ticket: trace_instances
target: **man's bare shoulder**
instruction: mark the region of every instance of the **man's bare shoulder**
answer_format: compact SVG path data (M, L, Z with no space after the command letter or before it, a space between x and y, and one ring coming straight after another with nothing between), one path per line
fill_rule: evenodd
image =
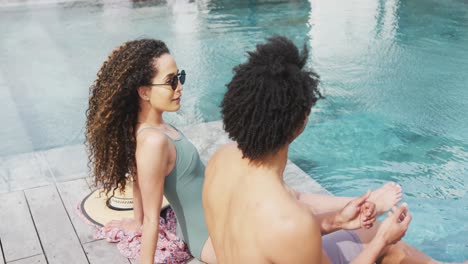
M229 143L221 146L211 157L208 161L207 166L207 167L211 167L220 162L222 162L225 160L230 160L232 156L234 156L239 150L236 143Z
M238 152L239 150L237 146L237 143L232 142L223 145L215 152L214 156L229 154L232 154Z
M321 255L321 235L318 223L311 211L294 201L291 201L286 204L281 203L277 208L276 213L272 214L269 220L262 228L258 230L257 238L265 255L273 262L278 263L291 263L292 259L298 261L293 263L301 263L303 259L305 262L310 261L316 257L319 259ZM318 252L314 252L316 248ZM317 263L312 261L311 263Z

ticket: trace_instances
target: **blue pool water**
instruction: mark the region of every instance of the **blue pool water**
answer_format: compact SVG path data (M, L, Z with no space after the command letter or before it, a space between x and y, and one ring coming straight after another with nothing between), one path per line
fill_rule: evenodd
M429 0L271 1L170 1L166 3L129 1L20 1L8 0L0 6L0 102L3 108L0 112L0 156L10 155L83 142L84 111L87 105L88 89L100 65L112 48L129 39L145 37L160 38L166 41L180 66L188 72L181 112L166 117L178 126L220 119L219 105L233 66L243 61L245 52L271 34L285 34L300 46L306 40L312 51L310 64L321 76L321 86L328 98L317 105L304 132L293 145L290 158L317 181L336 195L358 195L389 180L397 181L402 185L414 219L405 240L433 257L445 261L460 261L468 258L468 200L467 196L468 160L468 2L461 0Z

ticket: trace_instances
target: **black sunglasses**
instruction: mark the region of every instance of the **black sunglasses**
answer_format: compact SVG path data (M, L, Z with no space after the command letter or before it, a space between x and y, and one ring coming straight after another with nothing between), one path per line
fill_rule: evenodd
M178 86L178 84L179 80L182 85L185 83L185 79L186 75L185 70L182 70L181 72L176 75L171 79L170 83L162 84L149 84L149 86L155 86L166 85L170 85L172 90L174 91L176 90Z

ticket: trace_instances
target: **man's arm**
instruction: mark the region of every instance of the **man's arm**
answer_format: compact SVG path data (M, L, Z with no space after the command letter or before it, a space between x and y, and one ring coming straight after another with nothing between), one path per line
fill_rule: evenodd
M287 186L286 186L289 192L294 195L297 200L303 204L307 205L315 214L317 214L329 212L336 211L341 209L353 199L353 197L341 197L330 195L319 194L311 193L305 193L299 192Z
M306 264L314 263L323 264L330 264L330 260L326 254L322 249L322 244L320 227L317 219L312 215L307 216L293 216L298 220L291 224L287 224L279 230L275 230L275 238L269 237L265 238L271 243L265 243L267 255L271 262L279 264L287 264L291 263ZM350 264L373 264L377 259L385 247L398 241L403 237L408 227L411 220L411 216L407 210L405 205L398 208L394 208L392 214L383 222L374 238L369 244Z
M407 209L406 204L404 204L398 208L394 207L393 210L380 226L378 231L374 238L368 245L365 250L360 253L350 264L373 264L379 256L384 248L389 245L393 244L400 240L405 234L408 228L412 218L410 214Z
M345 205L341 210L337 211L319 214L315 214L318 221L322 235L334 232L341 229L350 230L361 228L370 228L375 220L375 205L366 201L370 195L370 190L367 193L359 197L352 200Z

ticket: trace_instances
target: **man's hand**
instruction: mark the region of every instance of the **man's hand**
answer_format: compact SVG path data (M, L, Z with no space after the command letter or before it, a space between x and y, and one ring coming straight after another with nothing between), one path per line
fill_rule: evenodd
M399 241L405 234L407 230L412 219L411 215L408 211L406 203L405 203L398 207L393 207L391 212L388 213L388 217L384 220L380 226L378 231L375 237L377 239L381 239L387 245L393 244Z
M370 228L376 220L376 215L375 204L371 202L367 201L371 193L370 190L362 196L357 198L356 198L351 201L339 212L338 217L338 222L342 229L351 230L361 228Z

